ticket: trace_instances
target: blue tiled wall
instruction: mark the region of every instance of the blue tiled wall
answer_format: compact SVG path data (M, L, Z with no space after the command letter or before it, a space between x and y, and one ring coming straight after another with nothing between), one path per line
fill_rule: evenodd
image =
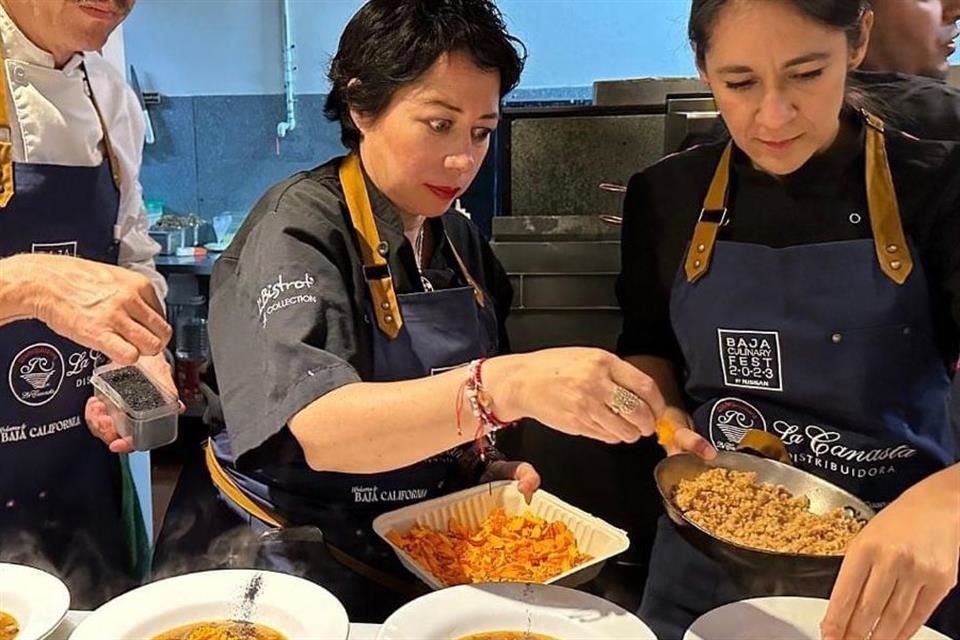
M191 97L172 97L163 99L160 105L148 107L155 134L155 144L145 146L140 176L145 198L163 200L169 210L178 213L199 212L197 196L197 160L194 123L194 103L196 99Z
M301 170L313 167L344 151L339 141L339 126L326 120L321 113L325 95L297 96L297 127L277 143L276 124L286 118L283 95L164 97L160 105L149 107L157 142L145 147L141 178L146 198L164 201L167 211L182 214L195 212L208 219L224 211L246 213L269 186ZM488 230L496 178L492 156L463 201L483 229ZM535 103L588 103L591 98L591 87L516 90L508 99L508 104Z
M146 146L141 177L146 198L164 200L168 211L179 213L197 212L206 219L224 211L246 212L270 185L300 170L312 167L332 156L342 153L337 127L322 118L323 95L300 96L297 107L298 127L277 143L276 122L285 119L285 108L282 95L260 96L205 96L164 98L161 105L150 108L156 136L155 144Z

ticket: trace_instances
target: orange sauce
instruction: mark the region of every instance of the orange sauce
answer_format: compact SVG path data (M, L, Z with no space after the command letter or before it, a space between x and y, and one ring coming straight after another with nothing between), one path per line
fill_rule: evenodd
M456 640L558 640L554 637L542 634L530 632L504 631L494 631L492 632L483 632L462 637Z
M19 632L19 625L16 619L10 614L0 611L0 640L14 640L17 636Z
M288 640L280 633L265 625L255 623L231 621L227 620L195 623L177 627L155 636L151 640Z

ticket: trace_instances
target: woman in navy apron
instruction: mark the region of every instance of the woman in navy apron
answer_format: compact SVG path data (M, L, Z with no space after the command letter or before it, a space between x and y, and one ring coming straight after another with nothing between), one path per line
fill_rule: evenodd
M526 415L569 432L611 442L632 441L653 430L654 413L663 403L646 377L613 355L589 348L495 357L507 348L503 321L513 296L507 276L475 226L449 207L477 174L498 121L500 99L516 84L523 61L495 6L485 0L376 0L365 5L346 28L331 68L327 116L341 124L343 141L352 153L276 185L254 208L212 276L211 339L225 426L217 430L205 454L206 478L195 467L177 489L154 563L161 574L197 569L204 560L269 567L308 576L340 596L354 620L379 621L422 589L370 529L375 515L497 478L517 479L529 495L540 481L532 466L502 461L490 446L475 447L476 436ZM625 411L626 388L646 400L627 420L609 409Z
M622 275L617 287L626 318L618 352L657 378L676 423L691 426L678 432L676 451L694 451L710 458L714 449L733 450L748 428L763 429L783 439L795 465L837 484L884 511L854 541L835 584L788 586L779 594L757 591L758 578L717 565L682 539L665 518L658 531L640 615L663 640L679 638L696 617L725 603L761 595L812 595L832 598L823 626L824 638L865 638L875 626L874 638L907 637L924 622L957 637L958 594L947 595L956 582L960 532L960 479L948 409L949 363L956 360L958 343L960 155L949 143L924 143L887 129L879 118L855 110L844 97L846 75L863 57L872 18L866 2L786 0L772 3L694 0L689 28L699 68L710 85L733 140L690 150L666 159L632 178L625 204Z

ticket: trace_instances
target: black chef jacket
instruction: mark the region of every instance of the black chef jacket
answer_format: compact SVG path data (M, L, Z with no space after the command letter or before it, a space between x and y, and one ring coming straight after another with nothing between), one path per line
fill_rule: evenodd
M338 176L339 158L309 171L300 173L272 187L252 209L229 248L215 265L212 281L210 335L223 414L238 467L255 466L260 453L274 461L290 449L292 438L286 425L291 418L316 399L341 386L373 378L372 332L377 328L364 320L369 292L361 270L361 260ZM476 227L464 216L452 212L429 221L434 251L424 272L436 289L466 286L446 241L452 241L474 279L494 301L498 319L501 352L508 346L504 324L513 295L507 275ZM398 294L422 290L411 244L404 235L399 210L367 179L367 190Z
M851 75L851 84L861 89L872 102L876 103L877 111L889 125L918 138L938 140L960 140L960 89L929 77L887 72L854 71Z

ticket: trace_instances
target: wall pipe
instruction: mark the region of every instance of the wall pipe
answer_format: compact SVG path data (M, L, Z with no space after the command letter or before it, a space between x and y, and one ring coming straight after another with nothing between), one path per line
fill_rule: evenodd
M296 125L295 73L296 69L295 58L295 49L296 45L293 39L290 5L291 0L282 0L284 80L286 108L287 113L286 120L277 124L277 138L284 138L289 131L295 129Z

